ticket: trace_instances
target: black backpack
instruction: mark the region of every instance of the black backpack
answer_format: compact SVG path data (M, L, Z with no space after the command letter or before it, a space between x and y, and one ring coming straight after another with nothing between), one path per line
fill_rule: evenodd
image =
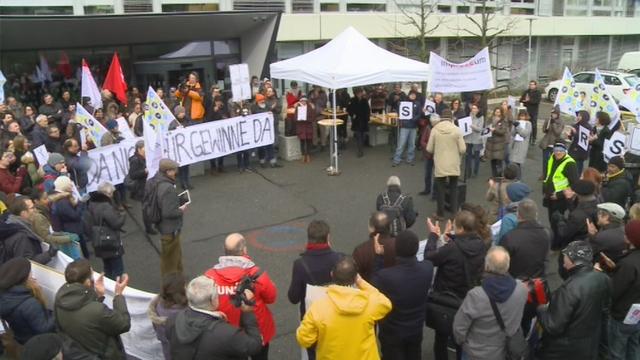
M399 196L393 204L391 204L388 192L382 194L383 203L381 206L380 211L384 212L387 216L390 222L390 228L391 235L395 237L398 233L406 229L406 222L404 218L403 213L402 203L406 197L405 195L401 194Z
M156 178L152 178L148 180L148 181L146 186L142 204L143 209L143 213L146 218L150 223L157 224L161 221L162 215L158 195L159 182Z

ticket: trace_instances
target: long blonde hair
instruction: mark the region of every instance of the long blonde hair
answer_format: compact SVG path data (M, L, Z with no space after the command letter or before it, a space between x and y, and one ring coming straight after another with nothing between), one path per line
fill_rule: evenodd
M30 290L30 291L32 295L42 306L46 308L46 306L47 306L45 297L41 287L40 286L32 276L29 276L25 282L25 287Z

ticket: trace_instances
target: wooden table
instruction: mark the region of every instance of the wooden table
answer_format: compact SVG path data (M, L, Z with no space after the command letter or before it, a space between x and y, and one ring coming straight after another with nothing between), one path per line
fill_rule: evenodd
M334 124L334 119L332 118L330 119L323 119L318 121L317 123L322 126L333 126ZM344 124L344 120L340 119L336 119L335 121L335 125L342 125Z
M334 113L333 113L332 109L326 109L322 111L321 114L328 117L333 117ZM344 116L348 115L348 113L342 110L338 109L338 110L335 115L336 115L336 117Z
M392 127L398 127L398 117L397 113L390 113L386 114L373 114L370 118L370 123L372 123L378 125Z

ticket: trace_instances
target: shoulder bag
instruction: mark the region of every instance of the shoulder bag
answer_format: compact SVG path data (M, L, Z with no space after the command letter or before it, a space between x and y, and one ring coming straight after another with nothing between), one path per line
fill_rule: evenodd
M523 334L522 329L519 323L518 324L517 330L511 337L507 334L505 325L498 309L495 301L488 296L490 295L487 294L495 317L502 331L505 335L506 339L506 344L505 349L506 355L505 360L519 360L523 358L527 352L528 346Z
M94 222L91 227L92 237L93 246L96 251L105 252L118 252L120 248L120 241L118 238L108 227L104 226L104 216L100 216L100 221L97 227ZM92 210L91 212L93 220L95 220L95 212Z

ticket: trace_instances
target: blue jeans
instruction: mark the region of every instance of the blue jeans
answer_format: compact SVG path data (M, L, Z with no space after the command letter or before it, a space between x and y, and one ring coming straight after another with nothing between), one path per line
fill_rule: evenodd
M415 157L415 145L417 130L416 128L401 128L400 131L399 140L393 160L394 163L397 164L401 162L403 152L406 144L407 150L407 162L413 162Z
M465 158L465 178L469 178L471 175L476 176L478 175L480 163L480 152L481 146L476 145L472 144L466 144L466 149L467 147Z
M106 277L116 281L117 276L121 276L124 272L124 265L122 256L116 256L116 257L105 259L103 259L104 272Z
M610 318L609 321L608 345L609 351L609 360L627 360L640 359L640 323L635 325L626 325L619 321Z
M543 150L543 171L542 173L545 178L546 178L547 167L549 159L551 156L553 152L553 149L551 148L547 148Z
M190 172L189 165L187 165L179 167L178 172L178 177L180 181L180 183L183 189L189 186L190 184Z
M258 156L261 163L268 161L274 163L275 163L276 159L274 156L274 146L272 143L271 145L267 145L259 148L258 151Z

